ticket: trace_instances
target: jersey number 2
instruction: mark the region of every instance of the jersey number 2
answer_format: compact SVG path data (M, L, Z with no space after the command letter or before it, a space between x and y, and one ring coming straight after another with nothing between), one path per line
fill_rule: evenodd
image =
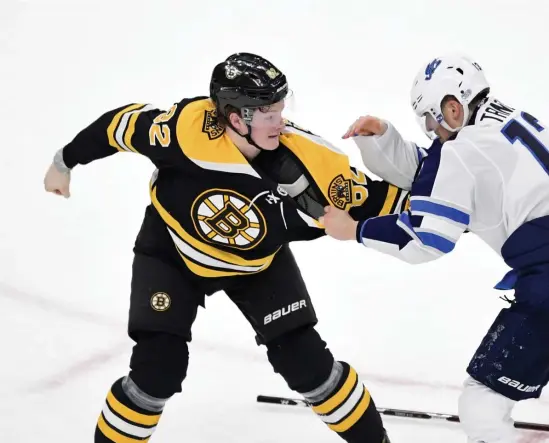
M528 149L545 171L549 174L549 151L525 126L515 119L509 121L501 131L506 138L512 143L518 140ZM541 126L536 118L526 112L522 112L521 115L524 120L538 132L542 132L545 128Z

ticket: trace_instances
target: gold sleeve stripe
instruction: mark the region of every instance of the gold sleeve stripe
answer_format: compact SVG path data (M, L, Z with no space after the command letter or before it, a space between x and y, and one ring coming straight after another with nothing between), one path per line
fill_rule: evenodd
M132 112L130 119L129 117L128 128L124 136L124 142L127 147L132 151L137 153L138 152L132 144L131 141L135 131L136 122L139 116L141 111L137 112Z
M120 151L125 151L118 143L115 137L115 133L119 125L121 119L124 114L133 110L138 109L144 106L143 104L133 104L123 109L116 114L109 125L107 129L107 133L110 146L114 147Z
M121 416L134 423L143 425L147 426L151 426L156 425L159 421L161 415L147 415L136 412L119 402L114 396L111 391L107 396L107 402L111 409Z
M361 400L354 411L346 418L338 424L331 424L327 426L334 431L339 433L347 431L350 428L363 416L369 405L371 397L369 392L363 388L364 392L363 396Z
M393 185L389 184L385 201L383 206L379 214L380 216L390 214L396 199L398 195L399 188Z
M344 403L345 400L349 395L355 386L358 380L358 377L356 372L351 366L349 374L345 382L338 392L334 395L324 402L317 406L313 407L313 411L318 414L327 414Z
M118 432L112 428L107 424L101 415L98 420L98 426L101 432L110 440L115 443L145 443L149 441L148 437L146 440L130 438L123 435Z

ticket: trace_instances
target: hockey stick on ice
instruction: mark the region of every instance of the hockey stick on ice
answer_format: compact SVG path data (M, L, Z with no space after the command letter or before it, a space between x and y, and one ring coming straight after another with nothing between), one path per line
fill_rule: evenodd
M378 408L377 409L380 414L383 415L407 418L422 419L429 419L442 420L452 422L460 422L458 415L418 411L387 408ZM262 403L304 407L309 407L312 405L305 400L292 398L278 397L274 396L258 395L257 398L257 402ZM514 423L515 428L539 431L549 432L549 424L545 424L525 422L520 422L518 421Z

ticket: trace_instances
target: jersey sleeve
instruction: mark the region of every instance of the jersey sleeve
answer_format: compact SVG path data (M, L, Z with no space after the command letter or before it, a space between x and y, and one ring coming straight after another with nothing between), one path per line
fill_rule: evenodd
M357 240L366 246L396 257L409 263L417 264L434 260L452 251L461 235L467 230L474 207L474 197L475 181L474 177L458 154L459 149L454 142L448 142L448 146L444 146L438 155L423 163L422 168L412 187L409 209L400 214L389 215L362 220L357 226Z
M402 212L408 202L409 192L391 184L386 181L372 179L363 172L351 166L351 173L353 200L355 204L348 212L354 220L361 220L373 217Z
M359 136L352 138L359 149L362 159L366 168L384 180L404 189L410 190L417 168L421 160L427 153L425 149L418 147L415 143L404 140L400 134L390 122L385 121L387 128L386 132L380 136Z
M107 112L78 133L71 142L66 145L62 151L64 164L70 169L78 165L84 165L96 160L110 156L118 152L132 152L146 156L158 167L172 165L177 162L182 154L176 139L176 122L181 109L181 104L175 104L167 111L159 109L152 105L133 103Z

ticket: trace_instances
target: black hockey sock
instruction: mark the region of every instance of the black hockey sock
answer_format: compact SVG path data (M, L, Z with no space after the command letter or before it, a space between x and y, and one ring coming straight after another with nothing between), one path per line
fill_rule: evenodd
M135 443L148 442L159 421L165 401L152 398L141 392L130 379L122 378L115 382L107 396L104 406L97 423L94 443ZM138 399L139 402L147 405L147 409L137 405L130 397Z
M313 411L327 424L329 428L337 433L346 441L350 443L383 443L385 436L382 420L371 397L369 392L359 379L355 370L346 363L340 361L342 372L336 385L324 399L317 401L313 401Z

